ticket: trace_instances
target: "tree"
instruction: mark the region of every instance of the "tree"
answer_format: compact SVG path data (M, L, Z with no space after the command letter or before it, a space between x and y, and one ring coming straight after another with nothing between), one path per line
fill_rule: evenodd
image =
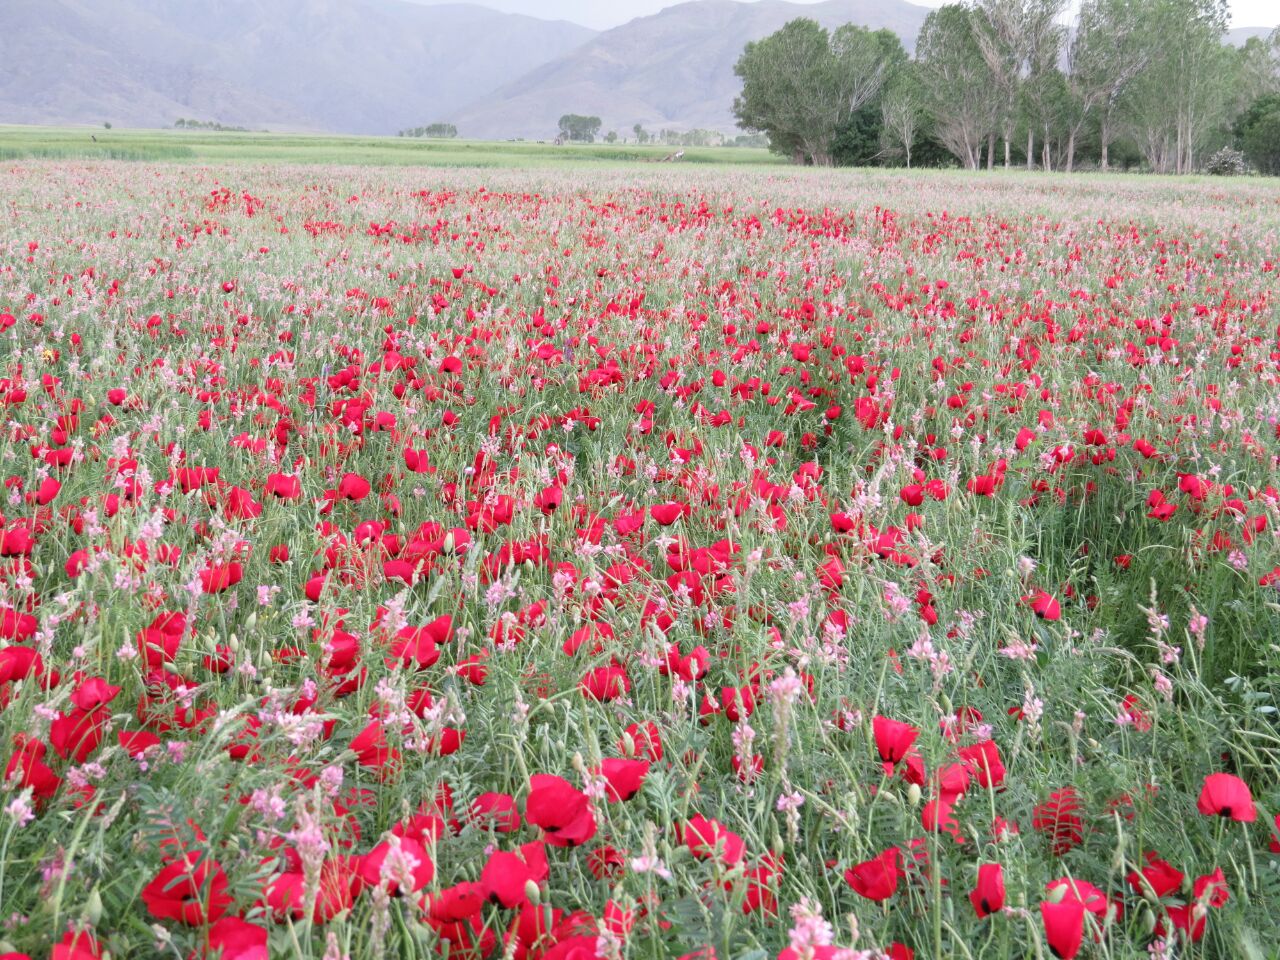
M616 131L611 130L605 137L605 141L611 144L616 143L618 139L618 135Z
M573 114L565 114L559 120L559 130L560 136L569 141L590 143L594 141L602 125L601 117L593 116L588 116Z
M982 146L995 126L1002 100L998 87L994 84L973 29L973 15L970 9L958 4L947 4L933 11L927 16L918 38L916 51L922 86L938 139L969 169L977 169L981 158Z
M1105 171L1109 164L1109 148L1114 138L1117 115L1123 97L1147 66L1154 50L1143 42L1142 4L1133 0L1085 0L1068 53L1068 83L1079 105L1077 123L1072 132L1072 142L1086 122L1097 122L1101 153L1100 165ZM1073 165L1074 151L1068 155L1068 170Z
M1226 0L1140 0L1143 22L1142 38L1149 55L1149 64L1137 81L1127 104L1127 124L1152 171L1184 173L1195 170L1195 159L1212 130L1223 125L1229 95L1239 64L1236 53L1223 45L1228 19Z
M772 149L797 161L830 166L834 161L832 145L840 129L865 105L878 95L889 71L893 56L884 37L850 23L831 34L813 20L799 18L761 40L748 43L735 66L735 74L744 81L741 95L734 102L734 113L743 129L767 133Z
M1046 170L1053 170L1053 152L1050 139L1077 109L1059 66L1065 32L1054 20L1062 8L1058 0L1029 0L1024 19L1023 49L1026 75L1022 88L1022 100L1027 122L1027 168L1033 165L1035 130L1039 130L1042 138L1041 165Z
M1234 129L1243 152L1254 168L1266 175L1280 175L1280 94L1273 93L1257 98L1236 121Z
M1022 0L979 0L970 18L973 37L988 69L993 85L999 95L998 120L1003 136L1006 168L1010 165L1010 144L1018 99L1024 57L1022 51ZM987 165L989 170L993 166L995 129L988 131Z
M907 168L911 168L912 152L922 132L925 121L925 109L919 80L914 70L909 66L898 71L881 100L881 139L884 146L895 153L900 151L904 157Z
M638 123L633 126L633 131L636 137L637 143L642 144L647 144L650 139L649 133L645 130L641 124Z
M450 139L458 137L457 127L451 123L437 122L428 125L402 130L396 134L401 137L421 137L437 139Z

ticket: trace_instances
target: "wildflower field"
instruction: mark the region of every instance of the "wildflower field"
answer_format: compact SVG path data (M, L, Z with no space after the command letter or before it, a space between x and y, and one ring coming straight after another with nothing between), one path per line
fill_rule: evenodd
M0 476L0 957L109 957L820 960L931 958L1258 958L1275 956L1280 902L1279 651L1280 196L1267 182L662 167L460 170L10 160L0 165Z

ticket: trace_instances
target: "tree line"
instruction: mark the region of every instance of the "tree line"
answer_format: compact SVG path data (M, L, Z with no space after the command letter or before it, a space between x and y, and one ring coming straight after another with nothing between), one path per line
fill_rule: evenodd
M829 32L811 19L796 19L766 38L748 44L734 69L743 86L733 110L742 128L767 134L772 149L800 163L819 165L961 165L971 169L1015 166L1070 171L1083 167L1142 167L1158 173L1187 173L1202 169L1210 155L1222 148L1237 148L1258 172L1280 174L1280 29L1237 48L1226 44L1229 15L1226 0L1085 0L1072 22L1062 22L1068 0L967 0L937 8L926 17L911 58L895 33L847 25Z
M458 130L454 124L445 122L436 122L422 126L404 129L397 132L397 137L440 139L452 139L458 137Z

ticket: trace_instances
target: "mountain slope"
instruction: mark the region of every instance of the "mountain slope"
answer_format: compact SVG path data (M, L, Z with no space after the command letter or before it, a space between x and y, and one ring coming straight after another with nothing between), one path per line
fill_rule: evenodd
M1228 31L1226 39L1229 44L1236 47L1243 47L1250 38L1265 40L1271 35L1273 29L1265 27L1238 27Z
M0 121L74 123L111 121L120 125L167 126L180 116L274 129L309 128L360 133L385 133L442 119L478 93L498 86L592 38L594 32L579 25L502 13L470 4L423 6L391 0L3 0L0 10Z
M487 138L523 137L533 139L555 136L559 116L565 113L599 115L607 129L629 132L636 122L650 128L733 130L736 126L731 108L740 85L732 70L746 43L768 35L796 17L809 17L831 29L846 23L894 30L910 50L929 10L900 0L836 0L804 5L772 0L741 4L732 0L693 0L599 34L594 39L481 98L452 117L463 136Z

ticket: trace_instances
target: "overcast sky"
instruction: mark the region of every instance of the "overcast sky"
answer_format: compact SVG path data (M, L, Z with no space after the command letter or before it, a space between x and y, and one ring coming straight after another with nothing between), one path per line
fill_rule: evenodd
M565 19L598 29L604 29L622 24L635 17L654 13L673 4L679 0L472 0L482 5L511 12L522 13L546 19ZM1234 27L1280 26L1280 0L1231 0ZM939 7L944 0L911 0L921 5ZM457 2L457 0L418 0L418 2ZM791 0L797 3L819 2L817 0Z

